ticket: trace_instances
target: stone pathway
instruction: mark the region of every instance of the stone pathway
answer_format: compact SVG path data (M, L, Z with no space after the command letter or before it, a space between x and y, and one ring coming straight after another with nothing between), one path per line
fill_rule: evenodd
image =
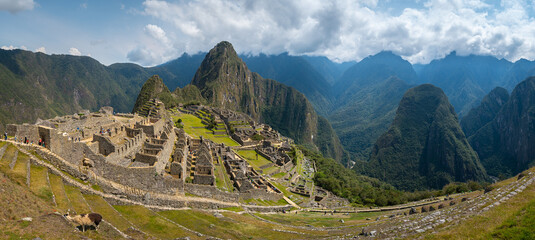
M443 203L448 206L451 201L455 201L455 205L429 212L415 214L407 216L397 217L387 219L383 222L367 227L366 232L376 231L374 236L383 239L407 238L412 235L437 230L445 226L444 223L449 223L448 226L455 225L460 223L475 215L479 215L503 203L512 197L520 193L528 186L535 182L535 172L529 172L526 176L514 182L484 194L482 194L472 199L469 199L464 202L458 199L445 202Z

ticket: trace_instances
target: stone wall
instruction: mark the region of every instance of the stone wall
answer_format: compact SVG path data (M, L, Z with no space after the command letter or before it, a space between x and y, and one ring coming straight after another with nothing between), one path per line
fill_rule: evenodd
M39 126L34 125L24 124L20 125L12 124L8 124L7 127L7 132L9 136L14 136L16 137L18 142L26 137L30 142L34 141L34 144L37 144L39 140L38 127Z
M239 198L244 200L251 199L259 199L273 201L278 201L283 198L283 194L281 193L267 192L266 190L257 188L256 189L252 189L247 191L248 192L243 192L239 194Z
M229 202L238 202L239 198L238 194L234 193L224 192L218 189L214 186L200 185L188 183L184 183L184 191L187 193L202 197L210 198Z
M116 151L116 147L108 137L104 135L100 135L94 134L93 137L93 142L98 142L98 145L99 153L106 156Z

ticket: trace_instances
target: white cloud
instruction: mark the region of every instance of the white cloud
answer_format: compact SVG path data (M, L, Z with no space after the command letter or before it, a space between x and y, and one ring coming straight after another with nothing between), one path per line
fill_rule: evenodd
M18 49L27 50L27 47L24 46L16 47L12 45L8 46L4 46L0 47L0 49L7 50L13 50Z
M46 50L44 46L39 48L38 48L34 51L37 52L46 53Z
M150 58L153 64L160 63L168 58L170 54L155 54L152 50L165 49L175 54L174 58L184 51L191 53L206 51L222 40L229 40L239 52L255 54L261 52L269 54L279 53L324 55L335 60L358 60L384 50L390 50L402 56L413 63L426 63L454 51L461 55L474 54L492 55L514 61L520 58L535 59L535 21L529 14L534 4L525 0L505 0L495 5L483 0L430 0L423 2L422 7L415 9L407 8L394 16L377 8L378 0L355 1L349 0L305 0L293 1L275 0L269 1L235 0L185 1L170 2L155 0L148 0L143 3L145 14L160 20L164 23L168 32L155 25L145 25L144 33L163 46L146 46L144 52L138 48L132 51L132 56L150 51ZM142 44L152 45L146 41Z
M13 14L22 11L27 10L31 10L35 7L35 2L32 0L0 0L0 11L8 11Z
M5 50L11 50L18 49L18 48L11 45L9 46L4 46L0 47L0 49Z
M80 56L82 55L81 53L77 48L71 47L69 50L69 54L72 55L76 56Z
M172 59L178 54L177 49L173 44L173 41L168 37L166 33L161 27L152 24L148 24L143 28L144 35L142 38L142 43L132 50L127 54L127 58L131 61L139 63L146 66L151 66L159 64Z

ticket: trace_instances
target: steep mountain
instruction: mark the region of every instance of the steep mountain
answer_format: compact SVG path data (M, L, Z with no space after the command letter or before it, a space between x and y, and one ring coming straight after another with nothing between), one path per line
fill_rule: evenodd
M264 79L259 74L251 72L246 65L237 55L231 44L227 42L220 42L206 56L196 73L191 84L198 88L203 97L209 105L221 107L246 113L255 119L267 123L283 134L294 139L299 143L317 146L321 152L338 160L342 159L344 152L330 125L316 114L315 110L305 96L293 88L270 79Z
M489 122L493 120L496 115L509 98L509 94L505 88L497 87L488 94L483 98L480 105L470 110L466 116L460 122L461 126L467 137L472 136L478 130Z
M368 57L348 69L334 87L337 98L334 109L329 113L328 118L339 137L345 149L349 151L354 159L367 160L373 144L379 136L387 130L394 117L397 106L405 91L410 88L409 83L416 82L416 75L409 62L390 52L382 52L376 55Z
M337 95L341 94L346 95L352 95L353 92L357 90L365 87L385 80L392 76L396 76L409 84L417 83L417 76L413 69L411 64L407 61L389 51L384 51L366 58L346 70L334 86L334 93Z
M470 146L458 123L454 109L441 89L429 84L425 84L410 89L405 93L399 104L394 121L387 132L380 136L375 144L368 163L364 163L361 167L357 166L361 171L383 180L401 189L412 190L428 188L441 188L448 183L456 181L464 182L470 180L482 181L486 179L486 172L480 163L477 155Z
M21 50L0 50L0 81L2 85L2 94L0 94L0 124L19 122L33 122L38 118L46 118L73 113L83 109L96 110L102 106L110 105L118 112L130 112L143 81L149 76L143 68L129 65L106 67L90 57L62 55L49 55ZM131 68L135 72L123 71L126 67Z
M153 98L158 98L164 103L166 107L172 107L176 101L167 87L162 80L158 75L154 75L147 80L143 85L137 98L132 112L138 112L143 106L146 102Z
M507 89L508 91L512 91L516 85L530 76L535 76L535 61L531 61L524 59L520 59L513 64L510 68L503 80L503 87Z
M485 167L490 175L497 176L508 176L515 174L532 166L535 162L535 77L530 77L518 84L512 92L507 103L504 104L494 119L476 132L469 140L473 148L477 151L482 163Z
M420 83L430 83L443 89L456 111L461 117L468 113L469 110L478 104L481 99L496 86L505 86L504 78L513 64L506 60L500 60L491 56L478 56L474 55L464 56L458 56L456 52L452 52L443 59L434 60L422 69L419 76Z
M320 56L301 56L319 73L323 76L323 77L329 84L334 85L341 76L345 71L356 63L355 61L344 62L340 63L334 62L326 57Z
M275 79L284 84L295 88L300 92L304 94L314 107L320 114L324 115L330 110L332 102L331 86L320 73L316 71L312 65L302 57L298 56L291 56L286 53L278 55L269 55L261 54L257 56L242 56L243 61L245 62L250 70L257 73L266 78Z

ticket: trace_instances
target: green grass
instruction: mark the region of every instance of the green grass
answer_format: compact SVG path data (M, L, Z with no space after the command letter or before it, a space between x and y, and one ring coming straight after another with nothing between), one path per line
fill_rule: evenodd
M97 212L102 215L104 220L110 223L117 228L122 231L124 231L131 226L129 222L119 214L115 210L112 206L107 203L103 198L97 195L83 195L86 200L89 204L94 212Z
M215 169L216 185L220 190L226 191L233 192L234 190L231 179L223 165L224 164L215 164Z
M243 208L239 207L228 207L226 208L222 208L220 209L230 211L237 212L242 212L244 211Z
M66 194L73 208L74 209L70 209L73 210L78 214L90 213L90 209L85 200L79 189L76 187L68 185L64 185L65 191Z
M534 239L532 238L521 238L524 236L534 236L533 227L535 223L535 193L535 185L529 185L523 192L511 198L506 202L499 205L482 214L474 216L461 223L451 227L445 228L434 234L425 236L426 239L454 239L459 236L463 236L464 239L489 239L493 238L504 239ZM530 171L534 171L533 167Z
M293 213L279 214L255 214L258 216L267 220L287 225L298 226L302 226L311 225L317 227L334 227L352 225L366 223L372 221L365 218L374 218L381 215L385 215L385 212L376 212L354 213L350 213L349 215L345 215L341 213L335 213L332 215L329 213L326 214L317 212L298 212L297 214ZM340 219L344 219L344 223L340 223Z
M19 152L17 158L16 164L14 166L13 170L10 172L11 174L12 179L22 185L26 185L27 179L27 166L29 159L29 157L25 154L21 152Z
M272 178L279 179L284 178L282 177L286 176L287 173L285 172L282 172L272 175Z
M306 197L295 193L293 193L287 190L285 186L278 182L272 181L271 183L282 192L285 196L290 198L290 200L291 200L297 204L303 203L302 202L306 199L310 199ZM292 196L291 198L289 197Z
M9 144L3 155L2 159L0 161L0 170L2 170L3 172L7 172L11 169L9 169L9 165L13 159L13 158L15 154L18 150L16 147L11 144Z
M535 239L535 200L532 201L508 219L499 227L492 232L491 235L493 238L502 239Z
M272 162L262 156L258 154L257 156L257 154L255 150L237 150L237 153L248 161L249 164L256 170L261 170L261 166L272 163ZM263 173L268 174L276 170L278 168L274 166L272 166L263 170Z
M292 233L278 232L272 229L285 229L298 232L301 230L277 226L261 221L245 214L240 214L229 212L221 213L226 217L222 218L216 218L212 213L195 210L181 210L179 211L165 211L158 213L169 219L190 229L213 236L225 239L298 239L307 238L306 235L301 235Z
M217 143L223 143L228 146L241 146L227 135L221 135L216 137L211 130L206 129L205 126L198 117L190 114L180 114L179 116L175 115L172 117L175 122L178 118L182 119L182 123L184 124L184 131L188 134L195 138L202 136Z
M73 209L73 208L65 192L63 181L61 177L57 175L53 174L49 174L50 187L55 197L55 199L58 209L59 209L65 212L69 209Z
M31 191L39 197L51 204L53 204L53 194L48 182L47 178L48 170L46 167L31 165L30 170L30 187Z
M136 205L131 205L125 206L115 205L114 208L119 212L127 219L135 225L142 231L147 233L155 237L163 239L172 239L180 237L185 237L191 235L187 233L182 229L159 216L150 210L142 206Z

